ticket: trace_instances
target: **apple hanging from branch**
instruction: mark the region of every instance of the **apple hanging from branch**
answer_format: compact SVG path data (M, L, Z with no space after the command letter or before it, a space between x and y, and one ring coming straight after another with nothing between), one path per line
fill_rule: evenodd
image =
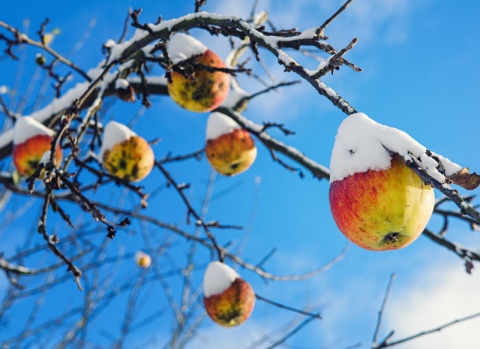
M221 262L215 261L209 264L206 270L203 283L204 297L204 305L208 315L213 321L222 326L227 327L231 327L239 325L248 319L254 307L255 301L255 295L253 290L249 283L242 279L232 268Z
M110 121L105 127L103 141L99 154L99 158L108 173L124 180L136 182L141 180L149 174L154 165L154 154L150 146L146 140L138 136L126 126L114 121Z
M14 127L13 152L13 161L18 173L22 176L28 177L33 175L37 169L45 153L51 151L53 136L56 133L31 117L23 117L16 120ZM58 169L62 160L62 150L58 144L55 153L55 164Z
M212 112L207 120L206 137L206 146L205 150L208 161L215 170L221 174L228 176L232 176L243 172L250 168L256 158L257 152L253 139L248 131L243 129L233 120L222 113Z
M194 68L192 72L185 72L185 75L177 71L172 71L170 81L168 81L167 86L170 97L180 106L190 111L197 112L208 112L218 107L225 99L228 95L230 87L230 78L229 74L215 69L221 69L226 68L225 64L219 56L193 37L182 33L178 33L172 37L169 46L169 53L174 65L190 65ZM193 73L190 78L189 73Z
M421 160L426 170L439 177L440 173L435 172L438 165L433 159L425 155L429 153L426 149L402 131L376 123L365 115L358 113L350 116L340 125L332 154L330 168L331 172L329 198L332 215L339 229L350 241L363 248L377 251L399 249L411 243L420 236L429 221L433 211L435 198L433 188L427 184L405 163L405 159L414 156Z

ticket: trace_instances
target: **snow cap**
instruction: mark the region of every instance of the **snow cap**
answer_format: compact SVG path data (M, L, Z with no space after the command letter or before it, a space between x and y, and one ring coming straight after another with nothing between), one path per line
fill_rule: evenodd
M110 149L117 144L125 141L132 137L136 136L136 133L134 132L126 126L122 124L115 121L110 121L105 127L102 146L99 153L99 159L102 163L103 159L104 152Z
M20 144L35 136L40 135L47 135L51 137L56 133L31 117L22 117L18 118L14 126L14 138L13 140L14 144Z
M118 89L127 89L129 86L129 82L126 80L122 78L118 78L115 83L115 88Z
M226 115L218 112L214 112L209 115L207 122L206 133L206 139L211 140L216 138L222 135L228 134L242 127L238 123Z
M330 162L330 182L341 180L351 175L372 170L378 171L390 168L391 164L391 153L397 153L406 160L410 160L414 157L420 160L422 166L428 174L444 184L446 178L437 170L438 162L426 154L428 149L419 143L406 133L398 129L379 124L362 113L355 113L347 117L340 125L336 136ZM432 152L440 161L445 170L446 176L460 171L462 167Z
M197 55L204 53L208 49L205 45L196 39L189 35L182 33L176 33L171 39L169 43L169 53L173 64L176 64Z
M227 289L228 289L235 280L240 277L238 273L230 267L223 263L218 261L214 261L209 264L205 272L203 283L203 287L204 295L206 298L223 293Z

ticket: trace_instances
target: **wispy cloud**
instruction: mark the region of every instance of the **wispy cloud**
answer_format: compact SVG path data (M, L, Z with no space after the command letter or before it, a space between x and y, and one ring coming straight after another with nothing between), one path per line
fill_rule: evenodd
M480 287L480 280L477 272L470 276L464 272L460 264L446 265L435 264L424 270L419 271L412 279L409 287L400 289L396 292L394 286L386 313L386 327L395 330L395 338L399 339L426 330L432 329L456 319L464 317L480 311L480 306L478 302L478 291ZM413 349L434 348L439 349L460 348L465 349L472 348L478 348L480 317L466 322L449 327L433 334L427 335L397 347L399 349Z

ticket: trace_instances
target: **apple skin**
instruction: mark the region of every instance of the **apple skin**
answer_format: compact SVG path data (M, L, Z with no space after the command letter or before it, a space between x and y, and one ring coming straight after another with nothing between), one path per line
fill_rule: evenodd
M210 72L205 69L199 68L194 68L194 79L187 78L180 73L176 72L172 72L171 79L167 84L170 97L180 106L190 111L197 112L208 112L218 107L225 99L228 95L230 87L230 74L219 71ZM193 63L218 68L225 68L226 66L220 57L208 48L204 53L193 59Z
M425 183L412 169L408 168L404 162L398 155L393 155L390 169L377 171L371 170L361 173L356 173L341 180L332 182L330 186L329 195L330 206L333 217L340 231L351 241L357 245L369 250L378 251L399 249L408 245L418 238L425 228L432 214L435 200L433 188Z
M51 150L51 143L53 138L51 136L43 134L39 134L28 139L24 142L19 144L15 144L13 148L13 161L18 173L22 176L28 177L33 175L37 168L44 153ZM58 144L57 146L55 156L57 169L59 167L63 157L62 150Z
M257 152L253 139L248 131L241 129L235 129L234 131L220 136L214 139L207 140L205 152L209 162L214 169L221 174L228 176L232 176L245 171L252 165L256 158Z
M236 278L228 288L222 293L217 295L213 295L209 297L204 297L204 305L208 315L213 321L222 326L227 327L233 327L239 325L248 319L255 305L255 294L250 284L241 278Z
M134 182L139 181L146 177L150 172L154 165L154 154L149 144L142 138L138 136L133 136L128 139L115 145L110 149L105 151L103 155L103 165L107 171L109 173L121 179Z

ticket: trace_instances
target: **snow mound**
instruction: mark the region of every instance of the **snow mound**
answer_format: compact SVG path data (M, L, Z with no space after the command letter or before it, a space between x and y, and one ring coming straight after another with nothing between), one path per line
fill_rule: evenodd
M39 135L47 135L51 137L56 133L31 117L22 117L16 120L14 127L14 135L13 140L14 144L20 144L33 137Z
M230 267L223 263L218 261L214 261L209 264L207 268L204 276L203 285L204 295L206 298L223 293L227 289L231 286L231 285L239 276L237 272Z
M391 154L396 152L406 160L417 162L431 176L441 183L445 183L445 175L449 176L460 171L462 167L441 156L429 151L425 147L403 131L377 123L361 112L349 115L341 124L336 136L330 163L330 182L341 180L356 173L361 173L370 170L384 170L390 168ZM442 167L442 173L438 170Z
M237 129L240 129L241 127L239 124L229 117L224 114L218 112L214 112L209 115L207 122L206 133L206 139L211 140L216 138L222 135L230 133Z
M169 43L169 52L172 63L176 64L197 55L204 53L208 49L205 45L196 39L189 35L181 33L176 33L171 39Z
M103 142L99 154L99 161L102 162L105 151L109 150L117 144L125 141L132 137L136 136L136 133L134 132L126 126L115 121L110 121L106 126L104 132Z

